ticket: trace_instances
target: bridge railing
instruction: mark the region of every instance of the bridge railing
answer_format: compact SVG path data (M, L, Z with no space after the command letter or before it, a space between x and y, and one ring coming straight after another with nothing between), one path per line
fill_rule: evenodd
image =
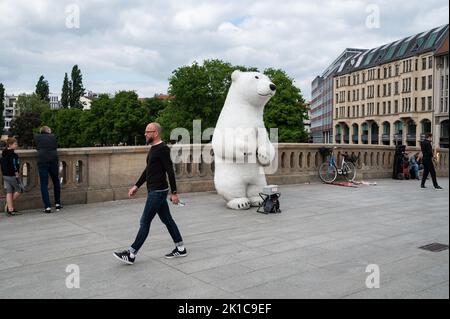
M60 171L60 176L62 187L62 202L66 205L109 201L114 200L126 199L129 188L136 182L145 167L148 146L126 146L124 147L114 147L59 149ZM268 183L283 185L319 181L317 170L323 160L319 149L323 147L329 147L333 145L315 144L277 144L277 166L274 173L267 175ZM177 150L172 152L179 193L191 192L214 191L214 163L208 156L211 145L189 145L177 146ZM338 164L345 152L359 156L357 164L357 177L361 179L382 178L391 178L395 148L391 146L351 145L341 145L334 152ZM21 162L21 171L26 191L17 203L17 209L39 208L43 206L40 194L40 186L37 165L37 152L33 150L18 150ZM448 160L449 153L448 149L438 149L439 157L436 169L439 176L448 176L449 164ZM416 147L407 147L407 152L412 155L416 151L421 151ZM145 190L140 190L137 196L145 196ZM52 187L51 181L49 181L50 195Z

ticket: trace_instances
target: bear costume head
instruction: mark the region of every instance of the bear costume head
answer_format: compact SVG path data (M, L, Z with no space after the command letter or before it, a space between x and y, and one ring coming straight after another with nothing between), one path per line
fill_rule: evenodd
M237 70L232 73L231 77L232 81L231 87L232 85L233 90L229 89L239 96L241 100L243 100L249 104L258 107L264 107L265 105L276 92L276 87L269 78L265 75L261 73L257 72L242 72Z

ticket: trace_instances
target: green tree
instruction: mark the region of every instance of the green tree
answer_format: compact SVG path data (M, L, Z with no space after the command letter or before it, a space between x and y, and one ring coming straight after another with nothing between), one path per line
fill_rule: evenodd
M189 130L192 137L192 124L193 120L202 120L202 130L210 127L214 127L224 103L228 90L231 84L231 74L234 70L238 69L242 71L255 71L255 68L249 68L241 66L233 66L229 63L218 60L205 60L201 66L196 62L189 66L184 66L179 68L173 72L169 80L169 95L174 97L163 110L159 113L158 120L165 129L163 132L163 138L169 141L170 131L178 126Z
M40 114L44 111L48 109L49 109L49 104L45 101L40 98L36 93L34 93L30 95L20 95L17 100L17 108L19 112L19 114L26 113L36 113Z
M11 131L13 135L17 136L19 146L27 148L33 146L33 141L34 133L39 126L41 125L40 114L36 112L22 112L19 116L12 120L11 125Z
M267 128L278 128L278 138L279 142L297 143L302 142L308 142L308 135L305 130L303 123L307 116L307 111L305 106L305 102L301 94L300 89L295 86L292 79L283 70L268 68L264 72L272 81L278 87L275 95L267 104L264 111L264 121Z
M4 119L3 115L4 109L4 105L5 91L3 83L0 83L0 126L1 134L3 133L4 125Z
M143 105L147 112L148 117L151 122L155 121L158 116L159 112L161 111L167 106L168 102L164 100L154 97L152 98L148 98L144 99L143 104Z
M83 115L83 111L75 108L76 109L70 109L48 110L42 114L41 118L42 124L51 127L52 131L58 138L58 143L61 148L90 146L83 138L82 129L80 125Z
M49 85L47 79L46 81L43 75L41 75L36 85L36 89L35 93L38 95L41 100L48 102L50 101L49 96Z
M127 145L140 144L144 143L144 135L145 127L150 121L150 117L143 104L138 100L138 96L135 92L129 91L123 91L116 93L113 104L114 107L107 112L106 115L107 120L113 123L113 127L109 134L110 140L114 144L123 143L127 143Z
M81 71L78 67L78 65L74 65L72 69L71 75L71 79L72 87L70 91L70 107L73 108L77 108L82 109L83 107L79 100L84 94L85 92L82 81L82 76Z
M69 108L70 102L70 97L71 83L68 79L68 76L66 72L65 75L63 83L61 98L61 106L66 109Z

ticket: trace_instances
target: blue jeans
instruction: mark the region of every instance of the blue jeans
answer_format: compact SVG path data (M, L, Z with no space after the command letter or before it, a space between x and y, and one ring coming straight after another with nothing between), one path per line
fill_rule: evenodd
M419 179L419 165L417 164L412 164L411 167L411 169L414 173L414 178Z
M53 161L49 162L38 163L38 168L40 180L41 195L45 208L51 207L49 196L48 187L48 178L50 174L54 187L54 194L55 204L61 204L60 195L61 191L59 177L59 165L58 161Z
M135 240L131 247L133 253L137 253L144 243L149 234L151 222L157 213L161 220L166 226L175 244L181 244L183 240L178 228L170 213L169 207L167 201L168 190L164 191L152 191L148 192L147 200L145 206L140 222L140 227Z

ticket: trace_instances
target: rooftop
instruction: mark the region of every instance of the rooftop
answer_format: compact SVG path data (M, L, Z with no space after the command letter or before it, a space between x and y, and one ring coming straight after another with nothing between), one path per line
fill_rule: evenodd
M347 59L342 62L338 70L337 75L345 74L357 71L362 69L366 69L387 63L407 58L412 56L416 56L428 52L438 50L448 34L449 30L449 25L447 24L421 33L404 38L391 43L386 44L357 54L352 57Z
M271 215L257 214L255 209L244 211L233 211L226 208L222 199L214 193L199 193L181 194L187 205L183 207L171 206L172 213L182 232L189 254L186 258L166 260L162 256L173 248L168 233L158 218L154 220L149 237L133 266L122 265L111 255L114 250L128 247L136 234L144 203L143 199L69 206L59 213L45 215L36 210L26 211L24 215L13 217L0 216L0 298L449 298L449 251L431 252L417 248L435 242L449 244L449 184L448 177L438 179L445 190L439 193L431 188L420 190L417 181L377 180L377 185L355 188L318 184L281 186L281 214ZM80 269L80 289L66 289L66 266L76 264ZM380 289L368 289L365 284L368 274L365 268L370 264L377 264L380 269Z

